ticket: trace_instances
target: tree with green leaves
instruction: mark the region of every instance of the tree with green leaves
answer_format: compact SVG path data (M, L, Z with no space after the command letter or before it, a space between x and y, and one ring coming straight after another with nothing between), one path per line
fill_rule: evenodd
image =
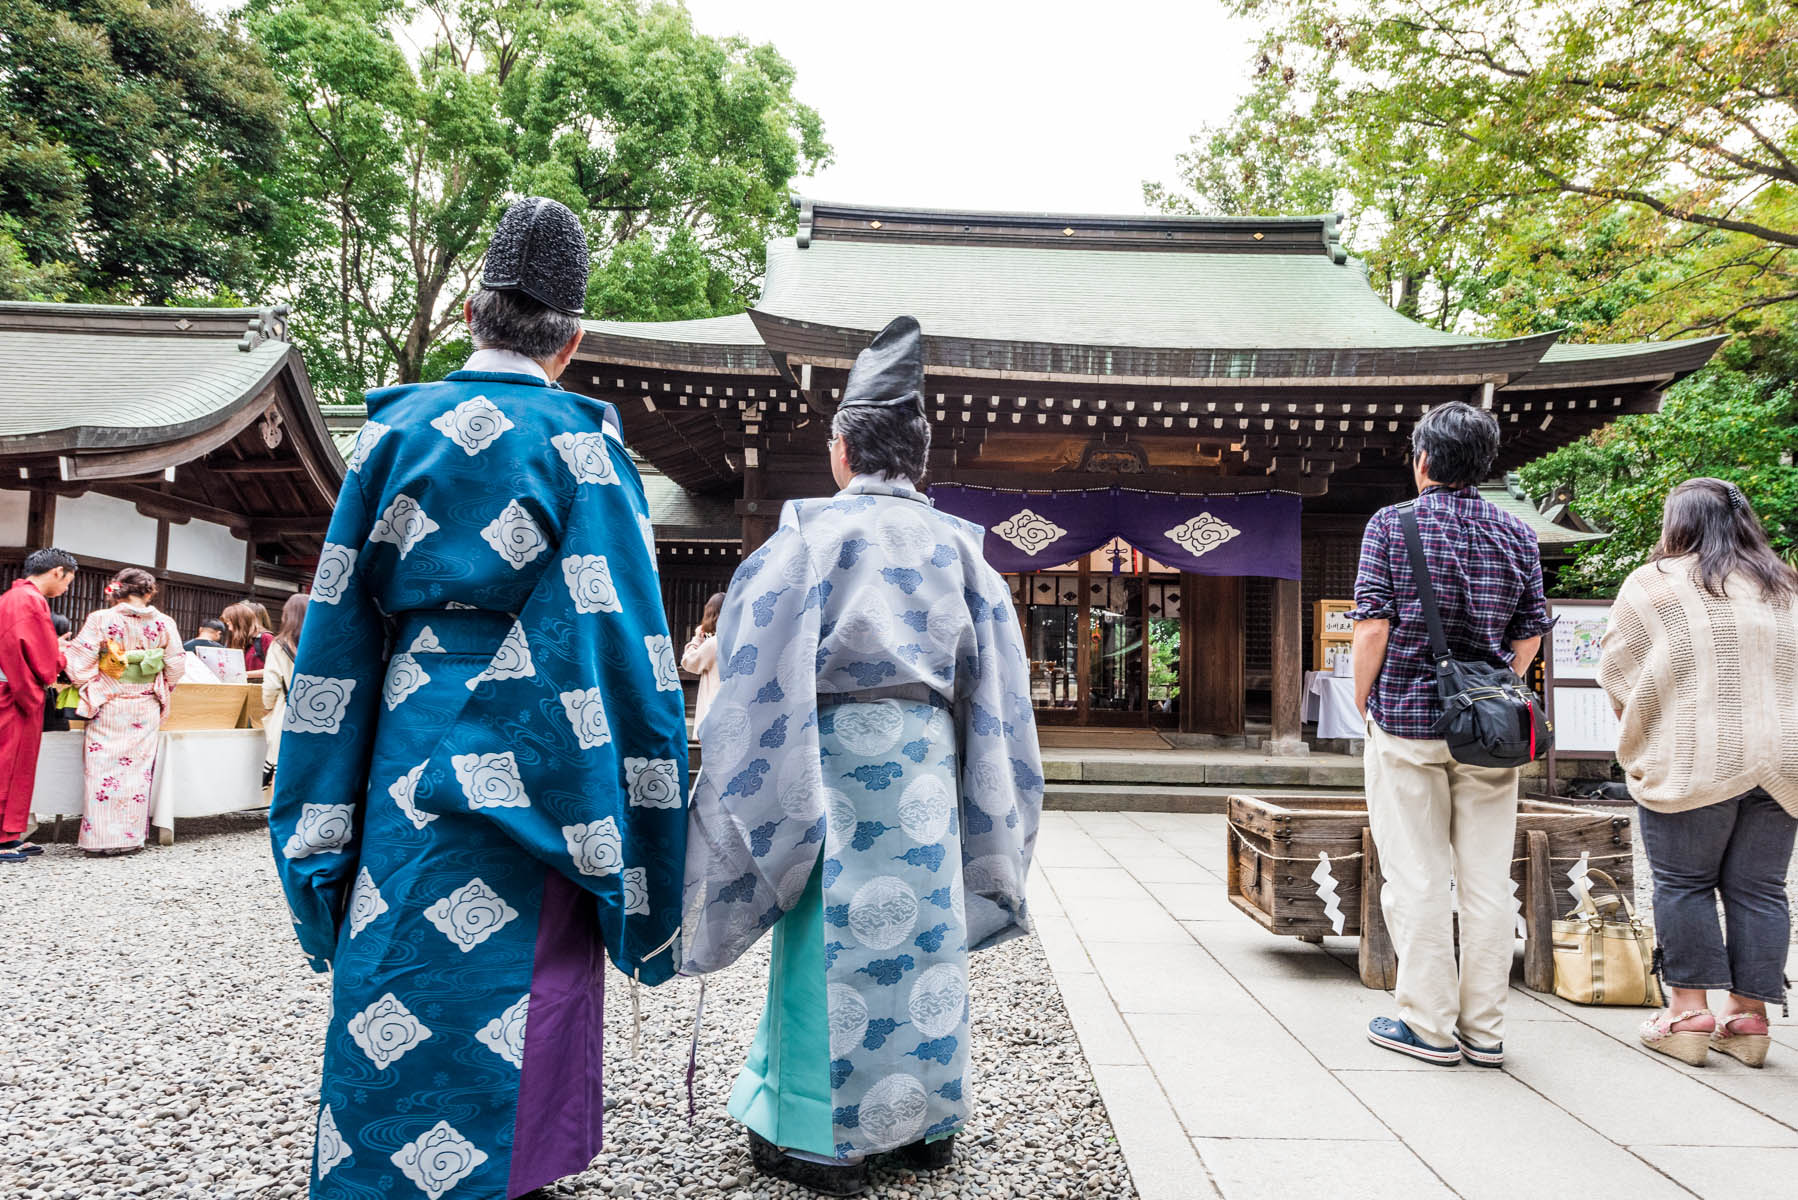
M1575 336L1673 336L1788 328L1798 300L1798 53L1791 1L1575 0L1548 5L1536 0L1231 0L1234 10L1263 24L1257 86L1282 96L1282 105L1238 112L1238 124L1298 135L1312 160L1330 166L1357 209L1389 218L1374 232L1384 261L1432 277L1450 311L1465 311L1472 323L1574 323ZM1596 264L1603 281L1563 277L1555 260L1563 252ZM1408 203L1381 211L1379 191L1401 187Z
M161 302L237 289L256 291L258 242L276 215L261 186L281 146L283 93L241 25L204 16L189 0L8 0L0 27L0 297Z
M374 385L431 377L457 365L462 302L477 285L487 236L504 204L523 194L549 195L583 214L597 266L589 299L590 316L647 319L714 315L741 309L762 269L765 241L793 224L785 193L790 180L829 158L818 115L792 97L793 70L771 47L698 34L680 5L610 0L252 0L247 18L268 48L291 98L287 153L275 188L285 217L269 254L297 300L293 329L307 343L313 376L325 393L352 399Z
M1543 495L1570 484L1581 515L1610 531L1606 540L1587 544L1561 576L1560 592L1575 595L1613 593L1630 571L1643 563L1659 538L1662 506L1671 488L1690 478L1709 475L1738 485L1764 522L1775 551L1798 564L1798 439L1798 384L1731 369L1725 365L1705 371L1671 390L1661 413L1629 416L1524 468L1522 483L1532 494Z
M1573 342L1732 333L1717 363L1669 392L1664 412L1626 419L1527 468L1524 481L1539 496L1571 483L1581 513L1613 531L1609 540L1586 547L1562 582L1575 591L1607 590L1644 559L1657 537L1661 498L1681 479L1709 474L1741 483L1785 551L1797 537L1792 388L1798 340L1798 51L1791 2L1670 0L1541 4L1538 0L1348 0L1232 0L1233 9L1264 24L1251 90L1225 125L1202 130L1179 161L1178 186L1147 185L1148 199L1170 210L1258 212L1346 211L1348 241L1368 262L1372 279L1402 312L1441 327L1502 337L1560 329Z

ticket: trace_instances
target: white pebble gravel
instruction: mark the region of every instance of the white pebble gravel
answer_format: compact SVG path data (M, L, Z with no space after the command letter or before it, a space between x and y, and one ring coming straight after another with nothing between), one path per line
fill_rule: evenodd
M0 865L0 1000L13 1048L0 1062L0 1197L11 1200L283 1198L305 1196L322 1036L330 1004L326 978L308 970L293 937L258 813L183 823L179 844L120 859L88 860L66 843L28 864ZM975 1108L952 1168L922 1176L876 1167L873 1195L898 1200L949 1200L962 1197L1133 1198L1136 1194L1047 963L1034 939L1019 939L973 958ZM557 1186L556 1195L572 1197L804 1197L812 1193L754 1175L742 1130L724 1114L725 1102L760 1012L767 960L765 944L709 983L696 1092L698 1116L688 1124L684 1078L697 981L641 990L643 1051L632 1060L629 986L617 972L607 973L606 1149L588 1171Z

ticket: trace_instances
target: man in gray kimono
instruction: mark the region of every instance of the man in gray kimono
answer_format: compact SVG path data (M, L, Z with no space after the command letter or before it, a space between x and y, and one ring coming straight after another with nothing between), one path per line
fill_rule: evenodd
M1029 930L1024 888L1044 784L1028 688L1028 663L1007 584L982 558L983 529L935 510L917 489L928 455L919 324L901 316L855 361L832 425L831 466L841 490L834 498L788 502L775 535L737 570L718 627L721 688L700 730L704 766L691 802L681 959L685 973L713 972L735 961L765 930L774 929L769 1001L729 1108L748 1127L757 1169L836 1195L864 1187L869 1156L897 1150L914 1170L945 1166L968 1111L968 954Z

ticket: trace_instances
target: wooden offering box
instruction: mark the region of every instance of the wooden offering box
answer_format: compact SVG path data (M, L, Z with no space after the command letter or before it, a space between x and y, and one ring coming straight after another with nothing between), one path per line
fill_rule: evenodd
M1329 935L1359 936L1361 977L1369 987L1391 988L1397 967L1379 903L1381 878L1364 799L1234 795L1228 799L1227 890L1231 903L1271 932L1316 942ZM1552 985L1551 922L1572 904L1568 871L1587 853L1590 865L1611 875L1628 895L1634 885L1631 816L1613 809L1595 809L1525 798L1520 806L1512 869L1528 930L1524 982L1536 991L1548 991ZM1317 878L1321 854L1327 854L1342 928L1329 912Z
M161 726L164 732L260 728L263 713L260 684L220 684L183 682L174 687L170 709Z

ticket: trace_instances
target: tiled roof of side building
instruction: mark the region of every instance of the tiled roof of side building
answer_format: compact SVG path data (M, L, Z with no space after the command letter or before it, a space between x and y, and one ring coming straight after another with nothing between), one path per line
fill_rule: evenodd
M736 513L733 499L689 491L647 464L640 464L640 471L652 522L660 540L717 541L736 541L741 539L741 521Z
M1523 520L1536 534L1541 547L1549 551L1570 549L1577 545L1606 538L1607 534L1600 532L1585 532L1556 523L1545 516L1520 488L1508 481L1485 485L1480 488L1481 495L1502 510Z
M272 329L264 330L270 309L166 309L3 302L0 313L0 445L45 452L122 447L171 440L216 424L225 412L257 395L297 352Z

